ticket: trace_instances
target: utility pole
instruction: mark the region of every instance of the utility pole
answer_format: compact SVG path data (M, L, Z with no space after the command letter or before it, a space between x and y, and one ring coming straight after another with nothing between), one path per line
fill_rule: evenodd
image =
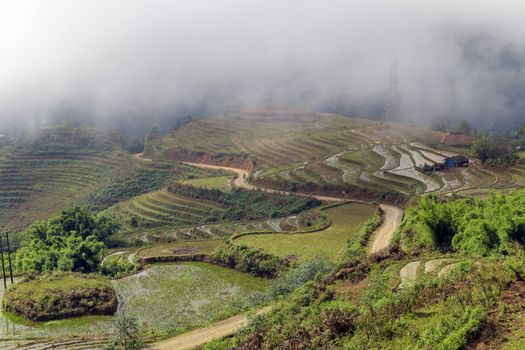
M7 252L8 250L8 260L9 266L10 280L12 284L14 283L13 280L13 274L11 256L11 252L9 240L9 231L6 230Z
M0 233L0 252L1 256L2 272L3 277L4 289L7 289L6 275L5 272L5 264L3 250L3 237Z
M398 67L397 60L394 56L391 61L390 67L389 78L389 83L385 108L384 114L387 121L398 121L400 116L400 101L399 84Z

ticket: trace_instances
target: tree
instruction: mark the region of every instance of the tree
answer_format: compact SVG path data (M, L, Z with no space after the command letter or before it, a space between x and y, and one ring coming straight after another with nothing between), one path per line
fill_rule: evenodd
M469 124L466 120L462 119L460 121L457 129L459 133L467 135L470 135L472 131L472 130Z
M25 244L15 254L15 264L21 272L34 271L38 272L55 270L70 271L75 271L87 273L97 271L104 255L106 247L104 240L117 231L118 226L112 218L104 214L96 215L85 208L77 206L63 211L60 215L53 217L46 221L38 221L28 228Z
M141 344L138 321L136 318L124 312L119 312L116 316L114 322L114 332L112 341L109 348L116 349L120 349L129 350L136 349L140 348Z
M472 145L472 149L476 156L484 164L504 168L510 167L516 163L518 157L510 139L503 135L495 135L488 137L482 137L476 140Z
M518 146L520 146L520 148L524 148L525 146L525 125L524 125L518 129L515 136L515 140Z
M133 227L138 227L138 220L137 216L133 215L132 217L131 215L130 221L130 225Z

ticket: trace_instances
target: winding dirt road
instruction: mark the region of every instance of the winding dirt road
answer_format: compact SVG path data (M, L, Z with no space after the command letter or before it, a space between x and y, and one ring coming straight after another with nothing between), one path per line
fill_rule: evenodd
M195 330L164 341L159 342L147 349L166 350L181 350L194 349L214 339L219 339L236 332L248 324L249 320L247 314L241 314L213 324L213 325ZM272 307L266 307L257 311L257 314L262 314L268 312Z
M381 203L379 205L383 211L384 215L383 223L373 235L371 242L368 248L369 253L375 253L389 246L393 234L403 218L403 210L397 207L387 204ZM308 196L325 201L343 201L348 200L344 198L316 195L311 195L304 193L294 193L259 187L248 183L247 180L249 173L247 170L236 168L198 163L192 163L186 162L185 164L205 169L222 170L236 174L236 176L232 184L233 186L250 190L259 190L271 193L279 193L292 194L300 196Z
M385 204L380 204L381 209L383 210L384 216L382 225L376 230L371 238L371 242L368 250L371 254L375 253L389 246L393 235L403 218L404 211L397 207L391 205Z
M247 315L241 314L216 323L207 327L195 330L155 344L148 349L167 350L184 350L197 348L214 339L218 339L232 334L248 324L249 321ZM382 224L373 235L368 251L374 253L388 246L396 229L401 221L403 216L403 210L394 206L386 204L379 204L384 213L384 219ZM205 169L211 169L222 170L236 174L231 186L252 190L259 190L271 193L283 193L290 194L292 193L259 187L248 183L249 172L243 169L223 166L185 162L185 164ZM311 195L304 193L293 193L294 195L305 196L310 196L317 199L325 201L345 201L345 198L334 197L315 195ZM266 307L257 312L258 314L268 312L272 307Z

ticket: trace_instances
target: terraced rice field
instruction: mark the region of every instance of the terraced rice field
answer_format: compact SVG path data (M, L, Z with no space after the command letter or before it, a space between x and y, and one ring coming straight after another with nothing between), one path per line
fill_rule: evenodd
M450 273L454 268L458 267L461 262L466 260L461 260L454 258L435 258L437 259L422 260L418 260L410 262L403 266L399 271L400 282L397 288L405 288L416 281L420 276L427 275L435 275L443 277Z
M264 291L270 283L266 280L233 270L204 263L185 263L182 264L155 265L138 274L114 281L114 286L123 301L123 309L137 317L142 328L161 332L169 331L178 333L219 320L240 312L239 307L252 293Z
M173 149L183 149L213 154L217 152L235 154L245 153L251 156L256 162L253 180L289 181L299 183L329 184L342 185L346 183L377 189L386 188L406 194L432 192L446 192L490 187L505 188L525 185L524 169L514 168L512 176L505 178L505 174L493 174L489 170L474 166L467 169L439 172L429 176L416 168L443 162L444 158L458 154L466 149L464 145L457 149L456 143L470 140L462 135L450 135L416 126L341 117L333 114L286 111L258 111L252 112L234 113L189 124L172 136L160 140L158 147L161 151L153 155L158 158L171 158ZM218 140L208 136L218 134Z
M182 242L158 245L150 248L146 248L141 250L137 254L139 258L143 258L158 257L180 255L203 254L211 254L220 244L222 240L202 240L198 241L194 241Z
M289 234L285 233L244 235L234 241L238 244L243 244L260 248L273 254L283 257L294 257L300 260L306 260L320 254L325 255L334 260L340 250L346 246L346 242L357 232L366 220L367 220L376 212L377 208L373 205L358 203L348 203L342 205L329 208L323 211L331 221L331 225L327 228L318 232L308 233Z
M138 219L140 226L150 227L166 225L177 226L191 226L205 223L210 216L210 212L219 213L225 209L219 203L203 200L199 200L174 194L167 189L163 189L135 197L128 201L122 202L108 210L123 222L129 222L129 218L134 216Z
M106 181L110 175L127 166L125 157L119 154L81 155L10 155L0 162L0 221L13 226L22 226L36 219L46 217L85 196Z
M142 329L159 333L170 332L177 332L204 325L240 312L251 293L263 291L267 288L269 281L233 270L203 263L185 263L183 264L156 265L135 275L113 281L114 287L117 291L121 301L120 308L137 316ZM0 349L95 349L104 348L111 335L113 316L91 316L35 323L24 321L15 317L7 316L2 312L0 316ZM3 294L3 288L0 292L0 299Z
M121 233L121 238L129 242L133 242L139 240L149 244L155 243L179 242L201 240L219 240L226 236L250 233L271 232L302 232L312 230L312 228L319 227L328 224L327 220L323 217L316 219L310 226L306 226L299 220L299 216L295 215L294 216L256 221L229 222L225 222L209 224L203 224L183 227L177 226L161 226L151 229L134 229L130 231L125 231ZM119 214L125 216L126 214Z

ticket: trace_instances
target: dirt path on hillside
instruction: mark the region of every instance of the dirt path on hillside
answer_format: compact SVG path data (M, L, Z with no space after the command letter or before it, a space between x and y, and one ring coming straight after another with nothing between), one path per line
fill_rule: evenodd
M216 323L207 327L195 330L155 344L148 349L169 350L174 350L195 349L214 339L219 339L229 335L233 334L243 327L247 325L249 321L246 315L242 314ZM369 252L374 253L388 246L394 232L401 221L403 214L403 210L394 206L386 204L379 204L384 213L384 220L382 224L374 234L369 248ZM232 186L251 190L259 190L271 193L279 193L292 194L302 196L310 196L317 199L325 201L344 201L348 200L344 198L315 195L311 195L304 193L293 193L258 187L247 182L249 176L249 172L243 169L230 167L197 163L185 162L185 164L206 169L222 170L236 174L236 176L232 183ZM258 314L268 312L272 307L266 307L257 312Z
M143 156L143 152L142 152L140 153L133 154L133 157L137 159L145 161L150 162L153 160L149 158L144 158Z
M401 222L404 214L403 210L397 207L391 205L383 204L379 204L384 213L384 217L382 225L375 231L371 238L371 243L369 247L369 253L373 254L385 248L390 244L393 235L395 231Z
M371 253L375 253L385 248L389 245L393 235L403 217L403 209L390 205L381 203L380 206L384 213L384 219L382 224L373 235L371 241L368 251ZM258 187L248 183L247 180L249 172L245 170L236 168L198 163L185 163L185 164L207 169L222 170L234 173L237 175L232 184L233 186L250 190L259 190L271 193L281 193L292 194L300 196L310 196L317 199L325 201L343 201L347 199L343 198L317 195L311 195L304 193L293 193Z
M246 314L241 314L213 324L207 327L201 328L155 344L147 349L166 350L183 350L196 348L214 339L218 339L234 333L249 323L248 318ZM265 307L257 312L257 314L262 314L270 311L271 307Z

